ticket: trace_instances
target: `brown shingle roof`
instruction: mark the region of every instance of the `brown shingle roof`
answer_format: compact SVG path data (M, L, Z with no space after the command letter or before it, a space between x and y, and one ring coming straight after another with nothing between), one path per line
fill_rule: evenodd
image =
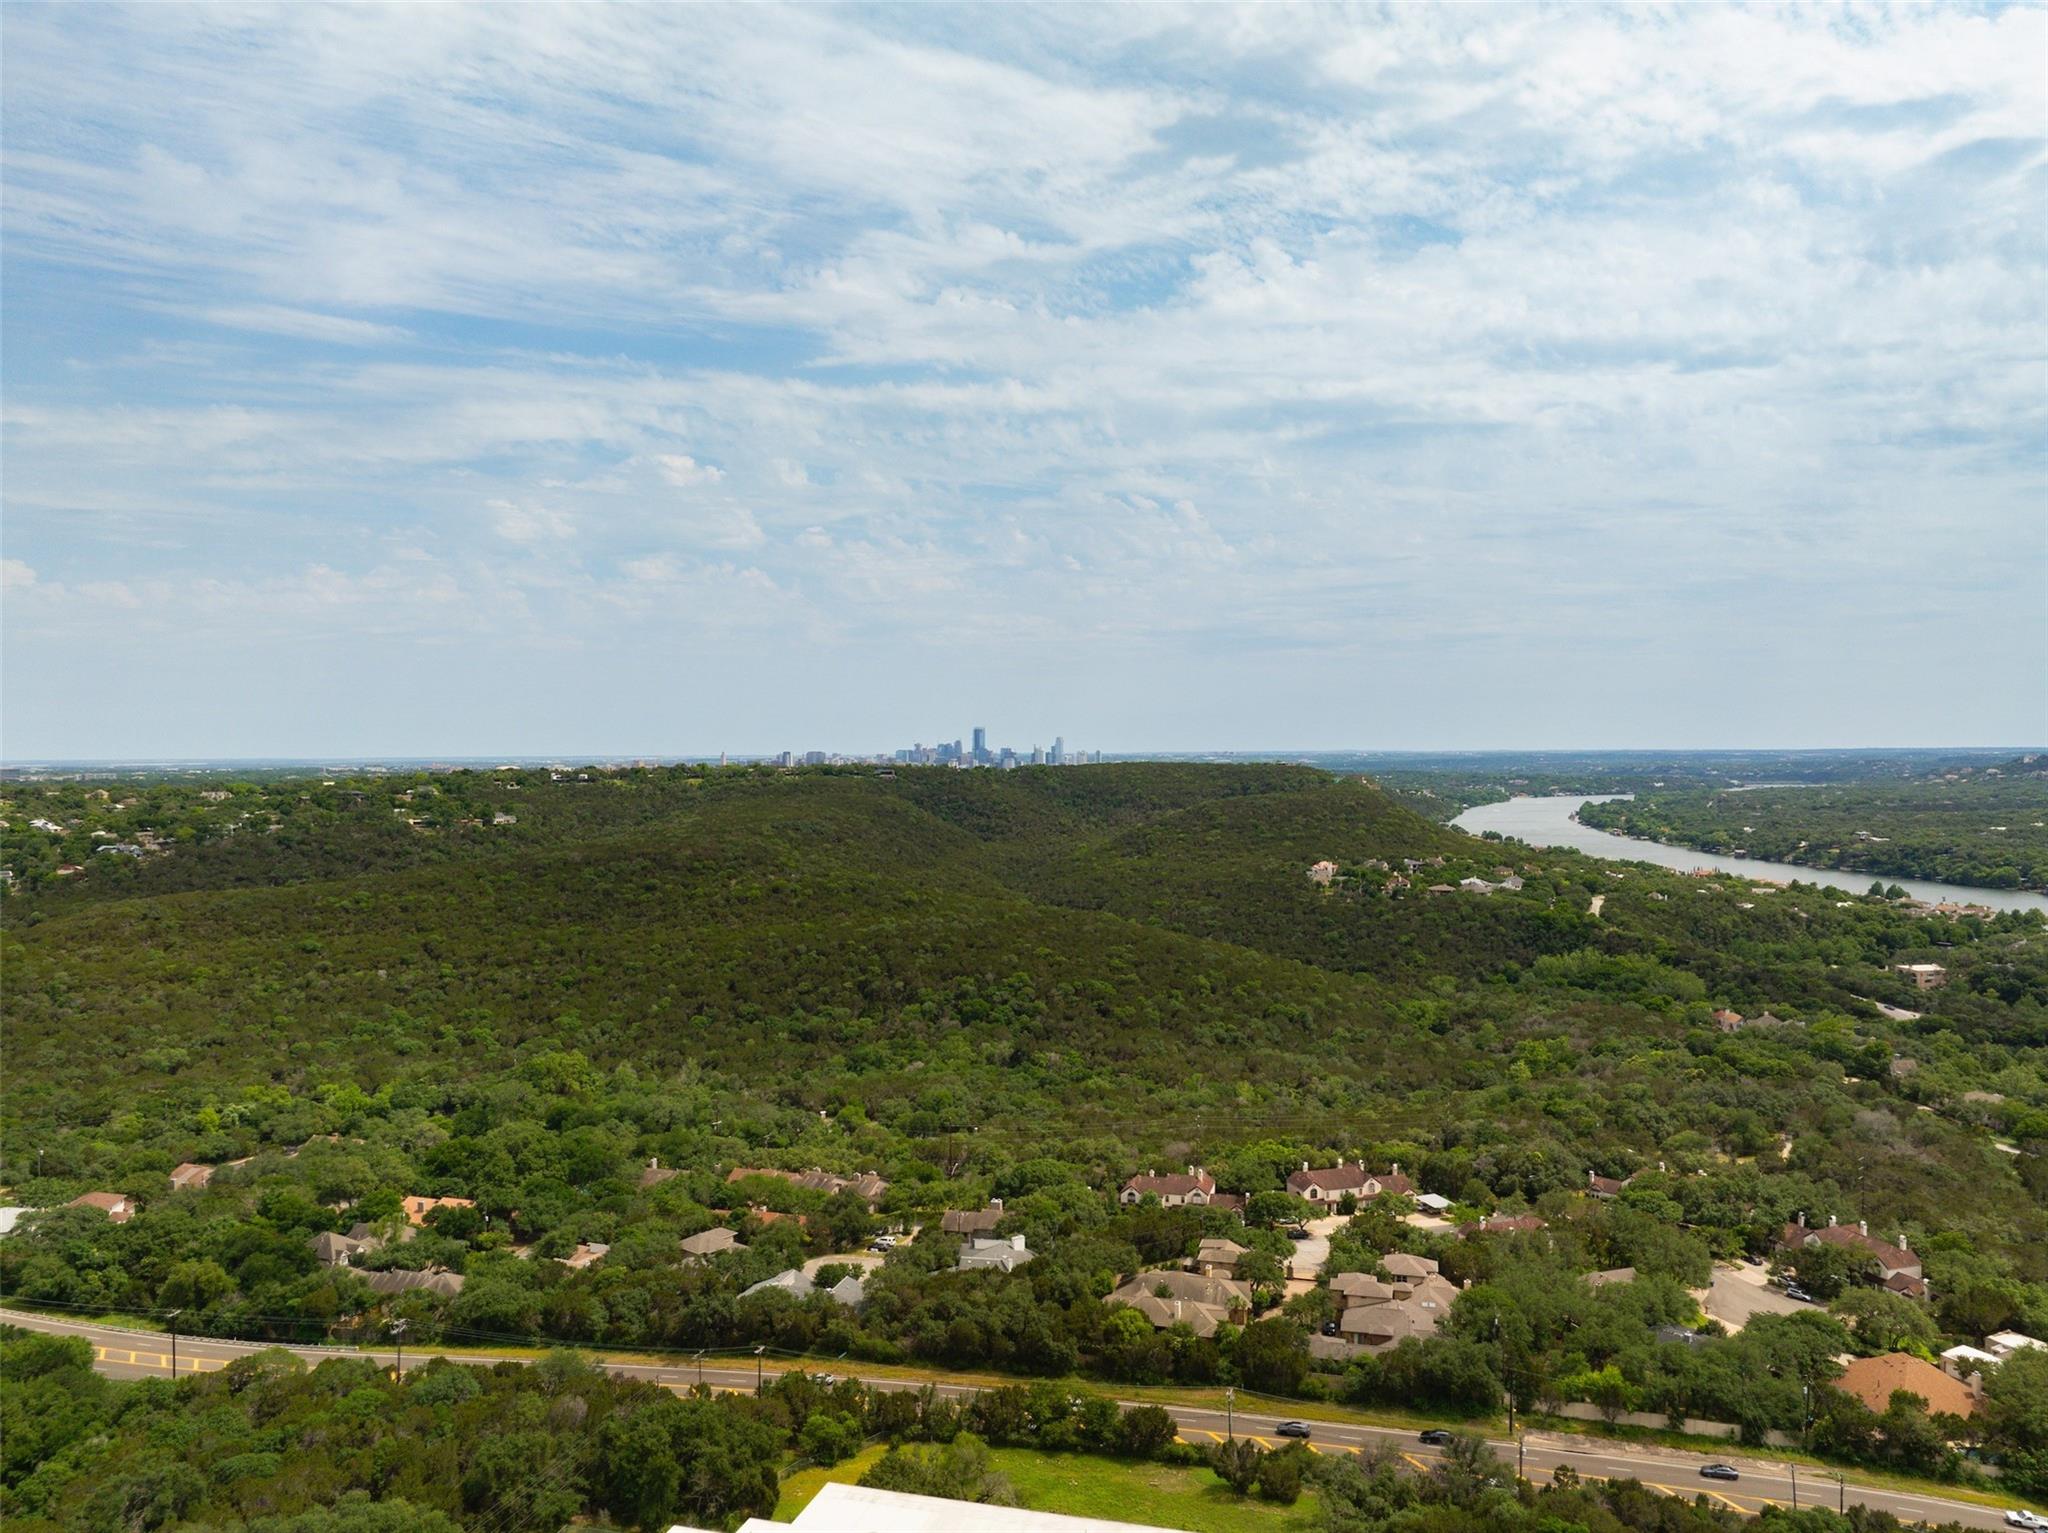
M1977 1410L1977 1399L1967 1386L1931 1364L1907 1354L1895 1353L1878 1357L1855 1360L1846 1366L1835 1387L1863 1402L1869 1409L1880 1413L1888 1408L1892 1394L1903 1389L1926 1400L1930 1413L1948 1413L1968 1418Z

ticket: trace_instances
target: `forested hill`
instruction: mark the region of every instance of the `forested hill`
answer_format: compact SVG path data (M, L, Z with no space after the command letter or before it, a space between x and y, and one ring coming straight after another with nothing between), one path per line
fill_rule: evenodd
M61 791L10 805L76 833L103 813L128 837L151 815L161 852L109 856L5 899L8 1030L4 1180L36 1207L100 1186L153 1185L178 1161L230 1162L333 1132L382 1142L389 1163L369 1183L501 1199L522 1222L628 1218L615 1199L650 1155L699 1171L762 1160L882 1170L912 1198L970 1197L1009 1163L1050 1154L1098 1188L1149 1160L1279 1141L1278 1157L1377 1145L1386 1160L1441 1154L1448 1191L1476 1197L1475 1166L1524 1196L1581 1185L1594 1157L1749 1156L1774 1134L1830 1123L1825 1157L1785 1167L1807 1178L1854 1168L1861 1211L1887 1222L1941 1220L2001 1249L2048 1233L2021 1179L2037 1162L1985 1155L1985 1121L2031 1142L2048 1130L2040 1051L2048 1041L2048 962L2030 924L1916 920L1880 901L1783 894L1471 839L1407 812L1363 782L1290 767L1135 764L1013 771L709 769L479 773L207 788L185 821L159 788ZM527 1191L432 1147L517 1124L579 1139L578 1169ZM1788 1015L1799 1027L1772 1037L1719 1034L1714 1007ZM1955 977L1936 997L1917 997L1890 965L1939 954ZM1914 1113L1974 1090L1997 1095L1949 1116ZM1929 1013L1916 1025L1884 1021L1873 999ZM1910 1081L1886 1075L1894 1051L1925 1062Z

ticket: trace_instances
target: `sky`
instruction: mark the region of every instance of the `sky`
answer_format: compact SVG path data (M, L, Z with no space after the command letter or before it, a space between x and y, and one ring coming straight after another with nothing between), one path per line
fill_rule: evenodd
M2039 8L844 6L13 6L0 10L0 407L0 753L9 759L624 754L883 749L989 729L995 743L1136 750L2043 744L2048 719L2048 14Z

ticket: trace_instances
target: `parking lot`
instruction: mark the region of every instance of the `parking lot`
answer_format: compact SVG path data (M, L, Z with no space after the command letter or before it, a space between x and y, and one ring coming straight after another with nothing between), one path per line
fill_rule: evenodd
M1791 1314L1816 1307L1790 1298L1781 1289L1768 1285L1765 1264L1753 1263L1716 1264L1710 1288L1694 1291L1706 1314L1732 1332L1740 1330L1753 1317L1760 1314Z

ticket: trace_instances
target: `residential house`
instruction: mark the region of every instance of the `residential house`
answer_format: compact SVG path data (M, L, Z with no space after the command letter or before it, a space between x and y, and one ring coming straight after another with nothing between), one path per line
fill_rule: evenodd
M1461 1226L1458 1233L1462 1236L1501 1233L1532 1233L1546 1228L1546 1221L1532 1214L1493 1214L1475 1223Z
M1894 970L1912 982L1917 989L1925 991L1939 988L1947 983L1948 973L1944 966L1937 963L1924 962L1893 965Z
M1328 1284L1329 1292L1341 1310L1361 1305L1386 1303L1394 1297L1394 1287L1371 1274L1360 1272L1346 1272L1332 1277Z
M1901 1352L1876 1357L1856 1359L1846 1365L1835 1387L1861 1401L1867 1407L1878 1414L1886 1410L1894 1393L1903 1390L1924 1399L1931 1414L1947 1413L1966 1418L1977 1413L1978 1398L1970 1386L1919 1358Z
M475 1208L475 1202L470 1199L450 1197L407 1196L401 1200L404 1213L409 1224L416 1226L425 1226L428 1214L443 1208Z
M1189 1269L1203 1275L1235 1279L1238 1261L1249 1253L1248 1248L1227 1238L1202 1238Z
M1783 1249L1810 1248L1828 1245L1865 1254L1876 1263L1877 1282L1893 1288L1895 1279L1903 1280L1893 1290L1919 1297L1925 1297L1925 1275L1920 1258L1904 1244L1903 1234L1897 1246L1870 1235L1865 1220L1854 1226L1838 1224L1832 1215L1826 1227L1807 1227L1803 1210L1795 1222L1783 1227L1779 1244Z
M743 1299L759 1294L783 1292L800 1301L821 1293L849 1309L858 1305L863 1297L862 1279L850 1275L829 1288L821 1289L800 1269L792 1268L756 1283L738 1295Z
M374 1293L392 1295L417 1290L424 1290L443 1297L451 1297L460 1292L465 1282L463 1275L436 1268L416 1271L399 1269L358 1274L362 1280Z
M1107 1303L1123 1305L1138 1311L1159 1330L1185 1323L1199 1337L1212 1336L1222 1323L1244 1325L1250 1318L1251 1297L1247 1288L1233 1280L1180 1271L1169 1270L1142 1272L1107 1296Z
M1397 1162L1387 1174L1368 1173L1362 1162L1348 1163L1340 1159L1334 1168L1312 1169L1306 1161L1287 1178L1286 1191L1315 1204L1334 1205L1347 1195L1363 1203L1384 1193L1411 1195L1414 1185L1400 1170Z
M188 1162L177 1165L170 1174L170 1184L173 1191L189 1188L202 1188L208 1185L215 1169L214 1165Z
M0 1207L0 1237L11 1233L23 1216L39 1210L27 1206L12 1205Z
M978 1210L946 1210L942 1216L941 1227L944 1233L967 1236L991 1234L1003 1216L1003 1199L993 1198L985 1208Z
M1424 1339L1435 1336L1457 1298L1458 1288L1433 1272L1417 1280L1387 1285L1388 1297L1381 1299L1370 1297L1348 1304L1339 1319L1339 1336L1355 1348L1369 1352L1388 1350L1410 1337ZM1365 1294L1375 1292L1359 1285Z
M95 1208L101 1210L114 1224L124 1224L132 1218L136 1210L135 1202L124 1194L100 1191L84 1193L68 1202L66 1206Z
M660 1167L658 1157L652 1157L638 1178L638 1187L642 1190L649 1189L675 1177L680 1174L676 1169Z
M1435 1215L1440 1215L1448 1211L1453 1205L1453 1200L1435 1193L1422 1193L1415 1195L1414 1200L1418 1208Z
M1619 1196L1632 1178L1620 1179L1608 1177L1588 1171L1588 1193L1596 1199L1612 1199Z
M729 1185L751 1177L767 1177L785 1181L795 1186L832 1196L850 1190L866 1202L871 1211L877 1207L889 1184L875 1172L868 1171L851 1178L843 1177L815 1168L800 1173L780 1169L737 1167L730 1171L726 1179Z
M743 1251L747 1248L739 1241L734 1231L724 1226L716 1226L681 1239L680 1247L686 1258L693 1260L706 1260L713 1256L731 1251Z
M1582 1281L1591 1287L1598 1288L1607 1286L1622 1285L1633 1282L1638 1274L1632 1266L1587 1273L1582 1276Z
M1438 1273L1440 1269L1436 1260L1402 1252L1392 1252L1382 1257L1380 1267L1396 1283L1413 1283Z
M1338 874L1338 866L1334 861L1322 860L1312 865L1308 871L1309 880L1327 887Z
M2001 1359L1993 1353L1966 1345L1958 1345L1940 1353L1943 1372L1971 1387L1974 1392L1980 1392L1984 1370L1997 1367Z
M1035 1254L1028 1249L1025 1235L1020 1233L1007 1237L973 1236L960 1245L956 1262L956 1271L977 1271L992 1270L1007 1273L1031 1261Z
M2048 1349L2048 1344L2018 1331L2002 1331L1985 1337L1985 1349L2001 1360L2008 1358L2018 1351L2029 1349Z
M1155 1196L1163 1206L1207 1206L1218 1201L1215 1179L1201 1167L1189 1166L1185 1174L1158 1174L1150 1172L1130 1178L1119 1192L1119 1201L1125 1205L1135 1205L1148 1195Z
M562 1265L571 1270L582 1270L594 1265L608 1253L609 1245L602 1243L579 1243L569 1257L562 1259Z
M352 1264L358 1256L381 1248L382 1242L374 1239L363 1239L332 1232L322 1232L310 1238L308 1244L317 1262L330 1267L346 1266Z

